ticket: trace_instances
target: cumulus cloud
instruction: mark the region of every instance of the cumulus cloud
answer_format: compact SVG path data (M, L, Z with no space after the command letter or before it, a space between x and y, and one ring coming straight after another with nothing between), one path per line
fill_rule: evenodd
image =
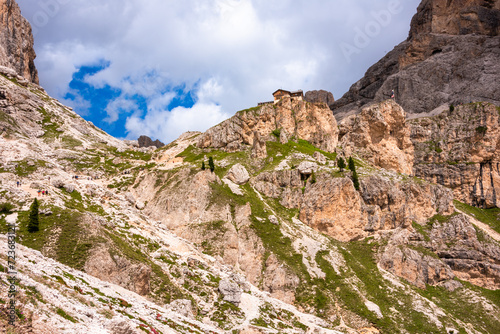
M222 112L221 107L212 103L201 103L196 103L192 108L177 107L168 112L157 109L152 110L146 114L144 118L134 115L128 118L125 125L128 133L128 138L135 139L141 135L146 134L155 138L176 138L181 134L187 131L204 131L210 126L216 125L229 117L230 115Z
M272 98L270 94L277 88L294 89L324 89L332 91L337 99L361 76L367 68L407 36L411 16L415 13L419 0L385 0L375 2L371 0L316 0L302 1L280 0L147 0L40 0L36 5L30 0L18 0L24 15L32 24L36 33L37 64L41 83L50 94L62 99L70 90L69 84L80 67L104 60L110 64L106 68L85 78L85 82L97 88L107 86L121 91L120 96L105 107L108 122L127 116L126 130L129 136L139 133L142 127L165 141L175 139L172 134L191 129L201 130L238 110L250 107ZM374 14L387 10L396 3L403 9L390 16L389 22L370 38L370 43L348 59L340 47L341 43L353 44L357 32L376 20ZM172 101L179 92L178 87L183 87L182 92L192 91L196 99L191 108L179 108L170 110L167 101ZM133 96L143 97L148 105L146 110L139 110ZM198 115L206 115L211 122L198 122ZM161 128L168 131L160 130L157 122L164 122ZM40 20L44 13L48 19Z

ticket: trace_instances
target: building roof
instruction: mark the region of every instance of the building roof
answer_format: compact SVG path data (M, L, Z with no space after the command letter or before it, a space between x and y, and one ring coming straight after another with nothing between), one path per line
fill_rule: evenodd
M281 92L292 94L303 94L303 91L301 90L294 91L290 91L282 89L279 89L273 93L273 97L276 93Z

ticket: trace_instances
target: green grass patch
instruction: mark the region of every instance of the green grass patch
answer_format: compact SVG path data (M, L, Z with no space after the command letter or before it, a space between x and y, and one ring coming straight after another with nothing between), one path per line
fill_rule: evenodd
M61 308L57 308L56 311L57 314L65 319L70 321L74 323L76 323L79 321L77 320L68 314L62 309Z
M454 204L457 209L465 213L474 217L478 220L488 225L497 232L500 233L500 208L484 209L474 207L456 200L454 200Z
M29 233L27 229L29 212L20 212L18 219L20 223L18 231L18 236L21 244L40 251L49 244L53 245L56 260L75 269L82 270L87 259L89 250L97 243L101 241L98 237L89 237L82 227L80 222L81 214L72 210L64 210L57 207L52 207L53 214L50 216L39 215L40 226L40 231L33 233ZM56 237L57 241L53 242Z

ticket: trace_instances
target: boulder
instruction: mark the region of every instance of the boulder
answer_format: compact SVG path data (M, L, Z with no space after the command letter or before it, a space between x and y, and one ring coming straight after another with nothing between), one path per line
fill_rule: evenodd
M304 161L302 162L301 162L297 168L297 169L301 174L305 175L309 175L316 171L318 167L316 163L308 161Z
M72 193L75 189L75 185L73 184L67 183L69 184L64 184L64 186L63 186L65 190L69 193Z
M30 188L33 189L41 189L42 187L39 183L35 182L33 182L30 184Z
M272 215L271 214L268 218L271 223L275 225L279 225L279 221L276 216Z
M230 279L224 279L219 282L219 286L218 288L219 292L223 295L223 300L232 303L237 306L239 306L241 299L242 292L238 284L229 280Z
M249 174L243 165L242 165L238 163L238 164L233 165L226 175L226 177L234 183L239 185L243 185L247 183L248 182L250 178Z
M52 185L57 188L63 188L65 184L65 182L61 179L55 179L52 181Z
M145 207L145 203L140 201L137 201L135 205L135 207L139 210L143 210Z

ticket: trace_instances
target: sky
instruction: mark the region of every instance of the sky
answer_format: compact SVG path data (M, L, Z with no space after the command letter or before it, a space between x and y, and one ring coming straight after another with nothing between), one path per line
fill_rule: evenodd
M35 63L39 72L40 84L51 95L71 107L83 117L117 138L135 139L144 134L168 144L185 131L203 131L234 115L237 111L256 106L258 102L272 101L272 93L278 89L309 91L323 89L332 92L337 100L364 75L367 69L408 36L411 20L421 0L153 0L17 0L23 15L32 25L37 56Z

